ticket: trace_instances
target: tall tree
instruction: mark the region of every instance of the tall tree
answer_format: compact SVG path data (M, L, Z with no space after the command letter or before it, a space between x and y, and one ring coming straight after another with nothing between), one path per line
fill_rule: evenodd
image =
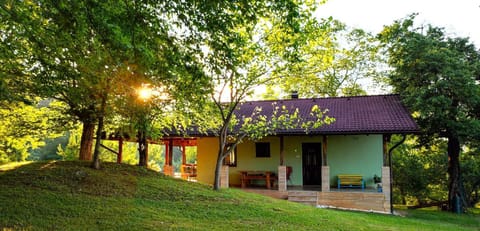
M91 151L94 129L101 98L105 96L102 89L108 85L108 80L115 64L110 45L104 36L108 30L114 30L114 27L106 28L106 22L119 15L106 14L105 12L96 12L99 8L95 1L25 1L21 2L9 1L2 5L2 18L6 19L3 23L6 29L3 37L17 57L5 70L7 81L14 83L9 85L12 89L16 85L26 89L28 93L47 98L52 98L65 102L68 107L65 112L74 116L83 123L83 129L80 153L80 159L87 160L91 158ZM104 24L93 23L101 14ZM98 30L103 25L104 31Z
M456 212L464 212L467 205L462 181L460 165L460 155L462 151L462 145L471 140L479 139L480 123L478 110L480 106L480 89L477 82L480 78L480 53L467 39L447 37L443 29L429 25L414 28L414 15L407 18L385 27L379 36L385 47L388 54L388 62L392 69L389 76L390 83L396 92L400 94L404 102L412 111L413 115L423 132L420 138L422 144L434 143L439 138L447 138L447 149L449 160L448 168L449 182L449 210Z
M101 1L93 0L71 1L36 0L34 1L7 1L0 6L2 35L1 61L2 79L0 87L7 87L10 92L21 92L20 89L29 89L25 92L43 97L54 98L68 104L67 113L74 116L83 123L83 129L80 153L80 159L87 160L91 158L91 150L95 124L99 125L97 129L97 140L100 141L104 117L109 113L112 90L120 73L131 73L130 78L146 77L171 88L173 90L190 89L190 93L196 92L187 86L195 85L201 86L202 69L197 66L196 55L200 49L197 43L203 35L199 31L207 31L203 27L216 23L210 18L209 24L205 23L204 16L214 17L212 9L217 5L208 4L198 12L197 3L181 1L156 2L138 0L120 1Z
M163 135L162 132L171 126L173 122L171 117L172 109L172 103L168 89L164 86L156 86L152 85L150 80L143 78L140 82L139 79L130 79L128 72L125 77L121 79L122 84L117 84L118 88L113 91L113 95L117 96L113 100L114 112L110 119L110 129L120 136L136 137L139 157L138 166L147 166L148 162L147 158L148 144L148 140L157 138Z
M279 87L285 92L298 91L300 97L323 97L328 96L332 97L342 95L350 96L367 94L361 82L372 81L377 72L377 67L379 56L377 55L376 42L374 36L360 29L351 28L340 22L331 18L326 19L307 21L302 32L301 37L305 45L298 50L298 63L284 72L282 76L288 76L288 78L282 78L282 83Z
M295 2L289 1L255 1L249 2L247 1L232 8L223 9L220 15L231 14L234 19L230 24L221 24L221 33L216 33L214 39L209 39L204 45L210 49L206 51L206 60L205 67L215 89L211 96L213 104L202 109L210 115L202 117L209 120L202 124L208 127L208 131L218 135L219 143L215 172L214 189L220 189L220 173L223 161L244 139L259 139L265 136L274 134L280 128L287 129L293 127L317 127L331 120L318 108L312 108L312 114L315 119L310 124L298 116L298 111L293 108L284 108L274 104L269 108L258 108L251 114L240 118L235 112L252 92L255 88L279 79L281 73L294 63L297 59L297 51L303 44L300 36L304 25L304 20L311 20L311 13L316 6L300 1ZM269 111L274 116L265 116L262 110ZM216 118L212 122L211 118Z

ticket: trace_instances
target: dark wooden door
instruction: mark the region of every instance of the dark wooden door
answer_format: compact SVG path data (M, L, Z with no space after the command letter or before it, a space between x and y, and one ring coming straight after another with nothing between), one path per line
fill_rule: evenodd
M302 143L302 162L303 168L303 185L321 185L321 175L322 159L321 153L322 147L321 143Z

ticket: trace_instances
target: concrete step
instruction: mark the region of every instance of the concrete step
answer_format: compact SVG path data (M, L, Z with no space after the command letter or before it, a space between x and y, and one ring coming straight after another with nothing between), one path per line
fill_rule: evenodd
M318 193L313 191L289 191L288 194L288 200L294 202L310 205L315 206L317 205L318 195Z

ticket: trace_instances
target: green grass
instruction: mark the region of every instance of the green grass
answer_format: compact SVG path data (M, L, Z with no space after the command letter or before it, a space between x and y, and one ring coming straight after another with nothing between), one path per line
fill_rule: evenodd
M286 201L274 199L233 189L213 191L210 186L170 178L156 172L134 166L103 163L102 170L94 170L88 167L90 163L80 162L34 162L21 165L0 166L0 230L179 230L436 230L480 230L480 214L458 215L435 211L409 211L405 217L370 213L352 212L316 208Z

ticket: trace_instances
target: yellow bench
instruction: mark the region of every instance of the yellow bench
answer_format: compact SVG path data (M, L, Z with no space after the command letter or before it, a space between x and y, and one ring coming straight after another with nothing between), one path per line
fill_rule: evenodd
M362 191L365 187L365 182L362 175L350 174L342 174L338 175L338 189L345 188L352 188L357 187L362 189Z

